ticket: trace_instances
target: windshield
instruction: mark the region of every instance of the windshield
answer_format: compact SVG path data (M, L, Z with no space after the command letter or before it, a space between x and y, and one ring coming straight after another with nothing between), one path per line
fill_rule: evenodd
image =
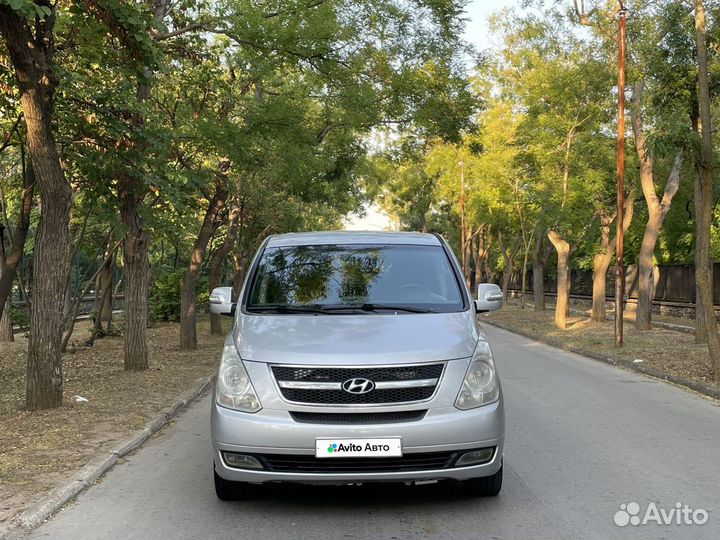
M412 312L454 312L463 310L461 291L447 255L441 246L412 245L312 245L267 248L262 255L252 280L246 308L252 310L274 309L279 312L294 312L302 310L316 312L340 311L344 309L374 311L392 310Z

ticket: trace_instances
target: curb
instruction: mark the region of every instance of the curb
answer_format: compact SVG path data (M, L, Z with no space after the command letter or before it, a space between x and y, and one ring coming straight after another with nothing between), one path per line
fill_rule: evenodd
M150 437L165 426L187 406L203 394L212 386L215 375L199 379L190 389L178 395L171 405L162 409L159 415L148 422L144 427L118 446L107 453L98 455L74 474L72 478L51 490L46 496L14 518L4 528L0 527L0 538L8 538L9 534L13 532L23 534L44 522L113 467L123 457L142 446Z
M714 386L665 373L650 367L639 365L629 361L604 355L569 345L559 341L534 335L496 322L482 319L483 323L502 329L565 351L574 353L618 367L670 383L696 392L716 400L720 400L720 388Z

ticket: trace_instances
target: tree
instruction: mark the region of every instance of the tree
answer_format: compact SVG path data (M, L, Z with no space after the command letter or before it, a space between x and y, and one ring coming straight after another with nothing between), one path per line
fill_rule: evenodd
M608 269L615 253L616 245L616 238L610 234L611 225L616 218L616 213L609 214L607 210L602 208L598 216L600 223L600 239L599 248L593 258L593 283L591 317L591 321L595 323L603 323L606 319L606 278ZM634 194L632 190L625 198L622 230L626 233L632 221L634 206Z
M390 157L378 156L374 162L376 174L381 176L382 191L378 196L381 207L400 224L403 229L429 232L429 215L436 201L436 184L438 176L429 172L426 168L425 157L426 148L419 149L408 145L401 145L398 155Z
M539 225L557 254L557 295L555 322L559 328L564 328L569 309L570 279L570 257L586 239L590 222L598 204L599 194L612 177L607 170L607 164L596 158L604 147L612 144L605 129L610 120L607 92L612 80L605 58L600 55L592 39L581 39L569 31L567 17L553 8L537 14L494 21L495 27L503 36L503 46L496 77L505 94L511 97L525 114L517 129L518 156L515 163L526 187L520 190L538 210L535 223L528 222L523 226L525 253L529 252L532 244L530 232ZM536 285L541 289L541 273L544 268L542 242L537 242L534 250Z
M655 281L654 251L666 215L673 199L679 188L683 158L682 151L676 154L661 197L657 195L654 177L655 159L649 146L643 123L642 102L645 81L639 81L634 84L631 105L632 127L640 169L640 181L644 197L647 205L648 217L638 257L638 303L636 317L636 329L641 330L651 330L652 301L654 297Z
M230 205L227 227L224 240L213 254L210 260L208 283L208 292L211 293L213 289L221 285L223 264L235 246L238 234L238 230L243 228L244 223L240 223L243 212L243 205L238 203L236 198ZM221 316L210 313L211 331L211 335L223 335L221 320Z
M545 310L545 294L544 271L553 248L552 243L546 243L544 233L543 235L544 225L540 223L535 235L535 244L532 256L533 280L533 293L534 311L541 312Z
M32 161L26 159L24 151L24 141L18 141L21 148L20 164L22 184L20 200L15 227L11 230L8 218L7 205L3 191L2 210L2 217L3 221L0 225L0 306L6 306L2 311L5 323L10 329L6 334L7 340L12 341L12 324L8 310L11 302L12 288L18 267L22 259L30 226L30 216L33 204L35 186L36 182L32 165ZM10 146L13 135L19 133L21 119L20 115L7 133L0 153ZM6 228L9 235L9 244L5 244L5 232Z
M66 264L69 241L68 236L69 215L72 204L72 192L63 171L52 131L53 100L58 81L54 64L56 5L45 0L35 2L25 1L18 3L0 5L0 32L5 42L17 79L27 132L27 144L41 195L42 210L34 250L33 300L31 311L31 327L28 348L28 360L26 406L31 410L58 407L62 401L63 378L60 350L64 287L69 270Z
M699 173L696 180L695 195L696 216L695 271L698 297L696 301L696 311L703 314L709 353L715 381L720 383L720 342L713 303L712 261L710 257L710 233L712 218L713 196L714 161L712 142L712 129L710 108L709 75L705 10L703 0L694 0L695 22L695 34L698 62L698 91L699 113L701 125L702 150L698 162Z
M223 175L230 166L229 162L222 162L218 173L219 177L216 182L214 192L211 198L197 237L191 249L189 267L183 277L180 290L181 300L180 325L180 350L195 350L197 346L196 323L196 285L200 270L210 239L222 222L221 214L225 207L225 202L229 194Z

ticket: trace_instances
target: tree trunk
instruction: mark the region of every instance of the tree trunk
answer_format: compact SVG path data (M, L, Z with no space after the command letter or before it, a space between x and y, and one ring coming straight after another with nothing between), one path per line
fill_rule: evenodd
M95 282L99 274L102 270L103 264L110 258L114 256L114 251L121 245L119 240L108 254L107 252L104 261L88 281L85 274L81 282L86 283L85 288L78 290L74 301L70 309L70 312L66 320L67 326L63 336L61 348L62 352L65 352L74 329L74 325L77 319L80 306L83 298L89 291ZM108 243L111 237L109 232L107 239ZM93 260L97 259L97 255Z
M49 8L52 13L43 20L35 20L32 30L24 16L20 15L7 5L0 5L0 33L4 38L19 83L20 97L27 128L27 142L34 171L41 193L42 208L34 248L34 273L30 336L28 346L26 406L31 410L58 407L62 402L63 381L60 348L62 325L63 296L69 269L66 265L69 242L69 221L72 202L72 190L65 178L52 132L53 95L58 81L53 68L54 42L54 5L42 0L38 4Z
M545 310L544 272L545 264L549 251L543 248L544 240L543 235L538 232L535 243L532 260L533 266L533 289L534 311L541 312Z
M701 238L700 227L701 221L704 221L703 210L702 184L701 173L699 169L699 160L696 160L696 175L694 189L694 201L696 218L695 223L696 227L695 250L695 255L694 259L695 267L695 330L694 334L695 342L699 344L706 344L708 339L708 322L706 318L705 310L701 308L701 300L702 276L698 276L698 269L702 263L699 256L701 249L699 249L699 242L704 242L704 238ZM710 278L712 281L712 273ZM713 290L711 285L710 290Z
M247 266L249 262L249 257L246 251L244 249L241 253L237 254L233 257L234 265L233 288L233 297L237 298L242 288L244 281Z
M214 194L210 200L200 230L192 248L189 265L183 277L181 284L180 338L180 350L197 350L196 312L196 306L197 296L196 285L201 266L204 259L208 244L212 236L222 222L221 215L228 193L223 180L218 180L216 184Z
M700 286L695 274L695 333L694 331L695 342L699 344L707 343L708 335L708 331L705 311L699 307L700 305L699 299L701 295ZM700 166L701 156L696 156L695 163L694 203L695 207L696 217L695 223L696 227L695 269L699 267L697 243L697 231L703 210L700 203L702 199L702 182ZM701 123L697 95L694 104L694 109L690 117L692 129L696 133L701 134Z
M479 236L478 255L480 263L480 274L479 283L492 282L488 268L488 261L492 245L492 236L490 227L486 226L481 232Z
M138 171L130 171L120 175L118 186L121 219L124 225L124 259L123 278L125 282L124 313L124 370L139 371L148 369L147 325L148 321L148 299L151 277L149 259L149 247L151 232L145 228L139 209L146 192L143 177L138 175ZM145 80L138 83L136 91L137 101L141 103L150 99L152 71L145 66ZM134 118L134 128L139 131L145 129L145 118L140 114ZM163 2L154 2L156 21L163 6ZM143 144L131 140L130 146L139 151L143 150Z
M223 263L230 253L235 243L239 226L239 220L241 213L241 209L238 205L234 205L231 209L229 215L229 222L226 236L222 244L214 253L210 261L208 285L209 292L220 285L221 281L222 267ZM223 335L221 320L222 316L210 313L211 335Z
M11 305L10 299L8 298L1 313L0 318L0 342L13 342L14 338L12 318L10 313Z
M571 285L570 280L569 258L570 254L570 244L555 231L552 230L548 232L548 237L557 252L557 297L554 321L556 326L561 329L565 329L567 324L566 320L569 315L569 298Z
M110 298L110 303L112 300L112 288L105 288L99 298L99 302L98 309L95 316L92 333L86 344L87 346L92 347L95 341L102 331L102 322L101 315L102 307L106 302L105 298ZM99 289L96 289L96 296L98 293Z
M46 119L40 121L44 126L36 126L37 132L29 126L33 123L28 117L28 140L37 177L40 185L42 210L34 247L33 278L33 295L30 319L30 334L28 346L28 359L26 405L31 410L57 407L62 404L63 381L60 348L63 325L63 300L69 269L66 265L69 245L69 231L68 227L72 202L72 192L64 177L50 129L49 110Z
M464 236L465 240L463 245L461 246L462 254L462 269L466 284L468 288L471 288L470 271L471 245L471 237L468 231L466 231Z
M696 213L696 280L698 297L696 301L696 311L702 311L705 322L709 354L713 369L714 380L720 383L720 339L714 313L712 277L712 262L710 254L710 237L712 221L714 159L713 155L709 87L709 79L705 13L703 0L694 0L695 11L696 41L698 57L698 87L702 142L702 155L699 165L699 174L696 183L695 195Z
M636 329L643 331L652 329L652 301L654 297L655 288L654 271L654 251L662 225L663 217L657 212L650 211L638 257L638 300L636 316Z
M105 324L108 331L112 323L113 277L115 262L114 251L108 259L108 253L106 252L105 257L106 257L97 280L97 289L100 295L100 303L98 309L97 317L100 324L99 329L102 329L102 325Z
M71 322L70 315L73 303L72 290L72 284L70 279L66 285L64 296L63 307L63 332L68 331L71 326ZM69 273L72 274L72 268L71 259L69 259L68 265L70 269Z
M615 246L611 245L610 232L610 228L614 218L602 216L600 230L601 234L600 245L600 251L595 254L593 262L593 290L591 316L591 322L596 323L603 323L606 319L606 276L615 251Z
M111 304L114 306L118 305L118 301L120 292L120 289L123 284L123 277L119 278L112 291L112 299ZM106 329L106 331L110 331L110 324ZM124 299L123 302L124 305Z
M498 242L505 265L502 276L502 283L503 305L507 305L508 301L509 287L515 260L515 258L520 247L520 239L517 239L515 243L509 251L507 246L505 245L502 233L498 232Z
M503 269L502 277L502 281L501 285L502 287L503 305L507 305L509 297L509 287L511 279L512 270L507 267Z
M121 200L121 217L125 227L124 242L124 275L125 287L124 310L124 370L140 371L148 368L147 329L148 296L150 280L150 269L148 255L151 233L144 228L138 210L139 203L134 190L136 186L127 181L121 184L119 192Z
M472 296L477 283L478 275L477 263L476 259L477 247L477 239L476 235L473 235L469 242L468 255L468 260L472 261L470 272L470 278L469 282L468 287Z
M130 170L120 175L118 186L121 219L124 225L124 261L123 278L125 282L124 313L124 370L140 371L148 368L147 326L148 318L148 297L151 277L148 253L151 236L151 232L145 228L139 209L147 190L142 172L138 170ZM138 82L136 90L136 99L141 104L150 98L153 73L149 67L144 66L144 79ZM161 24L168 2L161 0L152 3L155 20ZM133 118L134 130L143 131L146 125L145 118L141 112ZM142 153L146 144L132 137L129 146ZM108 22L109 29L113 30L113 22Z
M616 237L610 237L610 228L615 216L611 217L601 217L601 239L600 252L595 255L593 263L593 297L591 315L591 322L600 323L606 321L606 281L607 273L616 249ZM632 221L634 210L634 201L635 195L632 189L625 197L622 228L625 235Z
M108 234L103 257L103 261L95 281L96 309L93 328L91 336L86 343L87 346L93 346L97 337L103 333L103 323L107 323L107 331L110 330L112 319L113 289L112 280L115 261L115 251L117 247L111 249L112 234Z
M473 259L475 267L475 288L478 284L483 282L484 272L484 259L485 243L484 234L485 226L481 224L477 237L477 241L473 248Z
M419 214L420 226L421 232L426 233L428 232L427 220L426 216L426 212L420 211Z
M638 259L638 303L636 315L636 328L642 331L651 329L652 305L654 294L654 269L653 260L655 247L665 218L673 198L679 189L680 174L683 160L681 151L676 155L661 200L657 194L653 176L654 160L648 149L643 127L641 109L644 86L642 80L633 85L632 106L632 127L640 165L640 179L643 192L648 208L648 219L645 229Z
M526 286L528 265L529 251L528 249L524 249L524 254L522 270L522 274L521 297L521 309L525 309L526 297Z
M600 253L595 255L593 269L593 292L591 316L591 322L596 323L601 323L606 321L606 280L607 272L613 256L608 253Z
M23 170L23 189L16 226L11 236L9 254L5 251L4 238L0 239L2 243L2 252L0 260L0 305L4 305L11 296L12 289L17 270L23 256L26 241L30 226L30 216L32 208L36 180L31 158Z

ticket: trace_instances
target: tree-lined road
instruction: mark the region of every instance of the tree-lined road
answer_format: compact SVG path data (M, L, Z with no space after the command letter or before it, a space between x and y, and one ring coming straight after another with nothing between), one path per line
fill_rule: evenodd
M193 406L171 426L49 522L32 532L29 538L61 540L149 538L164 539L188 539L407 538L720 538L720 469L716 450L720 447L720 408L713 402L670 385L553 348L492 327L487 327L502 377L506 401L507 429L504 487L497 499L461 499L452 485L332 487L278 486L267 489L258 501L223 503L213 493L209 443L208 397ZM678 502L708 511L709 519L705 525L615 525L612 518L622 505L637 501L643 514L649 502L669 511Z

